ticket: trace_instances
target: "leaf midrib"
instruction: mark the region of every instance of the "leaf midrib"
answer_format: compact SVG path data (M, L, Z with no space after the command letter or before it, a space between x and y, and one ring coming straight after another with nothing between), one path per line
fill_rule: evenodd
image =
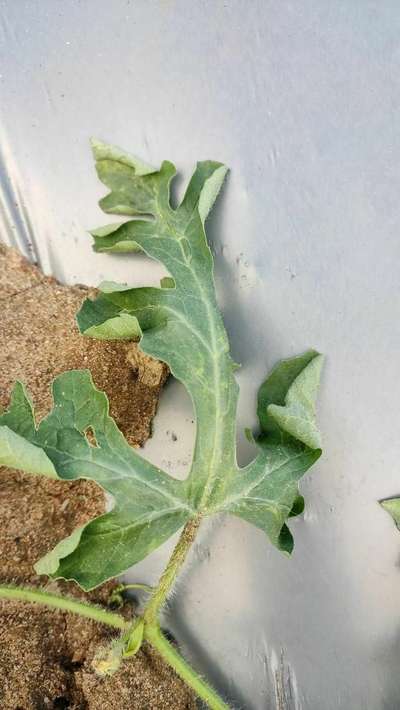
M135 520L127 524L117 526L113 529L95 533L95 535L104 536L104 537L115 534L125 534L128 529L137 527L145 523L151 523L158 519L175 512L183 512L180 506L167 508L161 511L153 511L135 518ZM110 513L106 513L104 517L107 515L122 512L114 509ZM97 521L101 521L101 517L93 519Z
M218 424L222 417L217 415L222 413L221 396L221 386L220 369L218 365L220 354L216 346L216 327L214 313L201 280L198 276L196 271L192 266L193 261L188 261L182 245L182 240L186 238L185 234L178 231L170 222L159 202L157 202L160 215L167 231L171 232L178 242L182 257L183 262L191 273L201 295L201 299L205 306L207 314L207 320L210 329L211 347L208 348L212 364L215 398L215 424L212 428L213 434L213 444L211 448L211 454L209 458L208 473L205 483L203 492L198 505L198 510L205 510L211 496L214 481L218 476L218 470L215 464L218 454L221 451L222 427ZM194 456L187 480L190 480L192 474L196 463ZM197 202L190 216L187 220L188 225L195 211L199 209ZM190 322L183 316L184 321L189 324L189 328L191 328ZM215 288L213 274L211 274L213 287ZM199 430L199 421L196 421L197 431ZM209 249L207 242L205 247Z

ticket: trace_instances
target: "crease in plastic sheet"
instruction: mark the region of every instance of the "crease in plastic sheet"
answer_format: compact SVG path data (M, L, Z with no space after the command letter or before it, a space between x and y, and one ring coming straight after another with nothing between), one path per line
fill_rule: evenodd
M4 128L0 125L0 228L1 240L7 244L17 249L40 267L42 266L39 249L39 244L33 227L28 205L26 201L26 190L8 140L5 134Z

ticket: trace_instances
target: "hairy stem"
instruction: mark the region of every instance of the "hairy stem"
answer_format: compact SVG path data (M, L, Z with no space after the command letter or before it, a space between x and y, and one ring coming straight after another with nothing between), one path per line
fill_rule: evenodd
M10 586L0 586L0 599L8 599L21 601L38 603L53 608L55 608L82 616L117 629L126 630L131 625L122 616L102 609L94 605L64 597L37 589L9 587Z
M198 696L205 701L211 710L229 710L229 708L217 694L196 672L183 658L169 642L165 637L160 629L158 615L165 602L179 572L196 537L201 520L200 515L186 523L178 542L160 579L159 583L145 607L143 616L144 620L144 637L160 654L163 658Z
M206 683L175 649L164 636L159 625L159 613L165 602L179 572L195 539L202 518L198 516L188 522L185 526L157 586L154 590L144 609L143 615L144 625L144 639L154 647L164 659L197 695L206 702L210 710L229 710L229 708L210 686ZM135 622L127 636L128 644L131 638L133 643L136 629Z
M159 627L154 625L147 625L145 629L144 637L160 654L163 658L175 671L196 694L200 698L207 703L208 707L212 710L229 710L229 706L221 699L211 686L209 686L183 658L169 642L165 637Z
M185 526L182 532L178 542L162 575L157 586L154 590L144 610L144 615L145 624L158 624L158 613L165 602L179 571L196 536L200 523L200 516L199 516L188 521Z

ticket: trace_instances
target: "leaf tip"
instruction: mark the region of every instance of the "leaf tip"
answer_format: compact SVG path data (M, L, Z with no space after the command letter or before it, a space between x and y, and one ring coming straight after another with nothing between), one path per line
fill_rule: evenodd
M111 146L103 141L93 136L90 139L90 144L91 150L93 157L96 162L100 160L106 159L110 154Z
M288 527L285 523L284 523L281 529L277 542L277 546L280 551L288 557L290 557L293 551L294 547L294 541L293 536Z
M397 527L400 527L400 498L391 498L389 499L384 499L379 501L379 503L384 510L392 517Z

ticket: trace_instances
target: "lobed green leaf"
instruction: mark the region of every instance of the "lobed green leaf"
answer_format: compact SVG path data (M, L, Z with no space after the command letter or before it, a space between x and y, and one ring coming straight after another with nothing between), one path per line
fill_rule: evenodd
M49 464L57 477L66 480L82 478L93 479L112 496L114 505L112 511L93 520L64 540L36 566L38 572L75 580L85 589L89 589L117 575L141 559L167 539L186 522L193 513L185 498L183 484L171 477L142 458L126 441L108 412L108 402L105 394L96 389L88 371L71 371L56 377L53 386L54 407L48 416L36 427L32 425L33 417L29 400L20 384L15 387L9 412L0 418L0 435L5 421L7 429L20 439L22 453L25 447L43 457L44 465L42 471L38 465L35 472L47 475ZM17 460L12 464L20 467Z
M222 512L233 514L262 529L276 547L290 554L294 541L285 521L303 511L304 501L298 490L299 480L321 454L319 433L316 425L315 404L323 358L313 350L277 365L261 387L258 399L260 434L257 439L259 454L246 468L238 468L236 461L236 415L238 391L227 335L216 300L212 256L205 235L204 224L225 179L226 167L212 160L198 163L181 204L175 210L170 203L170 184L176 168L166 161L158 171L117 148L95 141L93 147L99 179L111 190L99 203L105 212L134 218L127 221L92 230L96 252L142 252L162 263L170 275L162 280L159 288L136 288L105 282L97 298L85 301L76 319L83 335L103 339L140 339L141 350L167 363L173 375L185 385L192 399L196 420L196 439L191 467L186 481L180 483L146 461L129 446L109 415L106 397L95 389L87 371L66 373L54 382L54 411L36 428L27 394L16 389L10 411L0 418L0 461L14 461L13 465L66 479L82 477L92 478L114 497L113 511L90 522L61 543L37 565L39 572L74 579L88 589L126 569L164 541L190 518ZM95 434L96 446L88 440L87 431Z

